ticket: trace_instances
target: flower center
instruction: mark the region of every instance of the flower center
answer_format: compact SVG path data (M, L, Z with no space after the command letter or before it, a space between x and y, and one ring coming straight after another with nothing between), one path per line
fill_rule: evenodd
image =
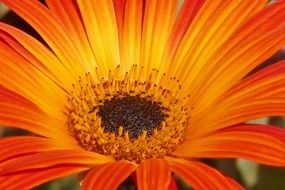
M123 97L116 96L109 100L105 100L103 104L99 108L97 113L101 118L103 127L105 131L112 133L118 134L119 127L122 127L124 131L128 132L130 138L134 139L139 137L145 130L147 133L147 135L151 135L154 129L159 129L162 123L167 115L163 111L164 108L162 107L160 102L156 102L137 96L124 95Z
M96 81L89 73L84 77L79 78L78 84L73 84L73 91L69 93L68 102L69 100L68 113L68 120L67 124L71 133L81 146L86 150L112 156L119 160L122 159L138 163L146 159L165 156L171 153L175 148L179 144L185 139L185 128L189 122L189 110L185 108L183 101L176 97L179 92L180 87L175 79L166 78L164 74L158 79L153 77L158 72L154 70L146 80L137 73L138 68L134 65L130 71L123 76L117 76L121 68L109 73L108 80L101 77ZM142 67L140 72L143 72Z

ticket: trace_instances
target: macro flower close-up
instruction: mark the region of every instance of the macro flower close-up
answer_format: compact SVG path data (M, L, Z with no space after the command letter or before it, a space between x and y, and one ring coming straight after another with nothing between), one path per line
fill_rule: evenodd
M0 125L7 129L20 129L27 132L21 135L0 136L0 189L7 190L31 189L52 180L76 174L82 190L119 190L127 180L137 190L178 190L178 180L197 190L236 190L245 188L234 179L208 163L208 159L228 159L239 158L274 167L285 168L285 129L273 125L247 122L255 119L285 115L285 59L260 69L256 69L285 45L285 0L279 0L269 3L265 0L73 0L0 0L6 6L21 17L34 29L39 37L34 36L3 22L0 23Z

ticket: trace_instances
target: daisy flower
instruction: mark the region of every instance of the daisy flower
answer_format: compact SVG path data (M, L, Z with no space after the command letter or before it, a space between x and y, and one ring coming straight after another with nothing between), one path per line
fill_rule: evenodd
M285 61L281 61L250 75L251 71L281 48L285 42L285 1L280 0L268 5L266 0L185 0L180 8L177 0L48 0L43 4L37 0L0 0L6 5L23 18L36 30L43 40L44 44L22 31L4 23L0 23L0 124L9 127L14 127L30 131L29 135L5 137L0 138L0 189L29 189L51 180L79 172L81 186L83 190L99 189L116 190L127 178L131 178L139 190L158 190L177 189L173 174L180 177L195 189L220 190L243 189L237 182L202 162L201 158L241 158L272 166L285 167L285 131L279 127L257 124L247 124L246 121L261 117L285 115Z

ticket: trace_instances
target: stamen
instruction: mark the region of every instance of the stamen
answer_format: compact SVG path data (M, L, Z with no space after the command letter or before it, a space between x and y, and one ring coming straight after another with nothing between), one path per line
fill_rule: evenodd
M88 151L92 151L107 155L112 155L117 159L123 159L135 162L140 162L145 159L156 157L162 157L171 153L175 148L179 144L185 139L184 131L189 122L189 114L191 110L186 109L184 106L183 98L177 98L181 87L174 77L167 85L166 73L160 76L157 70L153 70L153 73L145 80L141 79L139 73L143 70L135 65L122 79L119 76L120 69L118 66L115 70L110 72L107 80L101 77L101 82L95 82L88 72L85 77L79 79L78 84L73 85L74 90L69 95L68 127L81 146ZM165 88L168 86L172 88Z

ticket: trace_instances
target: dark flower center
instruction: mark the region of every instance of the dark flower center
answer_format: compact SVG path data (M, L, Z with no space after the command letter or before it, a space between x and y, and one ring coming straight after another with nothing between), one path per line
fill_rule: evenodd
M149 136L151 135L154 129L160 129L162 123L167 116L162 110L165 109L161 105L161 103L149 100L148 99L136 96L126 96L124 97L114 97L109 100L105 100L98 110L97 114L101 117L102 121L102 125L105 131L118 134L119 127L123 128L125 132L128 132L130 138L136 138L140 136L145 130Z

